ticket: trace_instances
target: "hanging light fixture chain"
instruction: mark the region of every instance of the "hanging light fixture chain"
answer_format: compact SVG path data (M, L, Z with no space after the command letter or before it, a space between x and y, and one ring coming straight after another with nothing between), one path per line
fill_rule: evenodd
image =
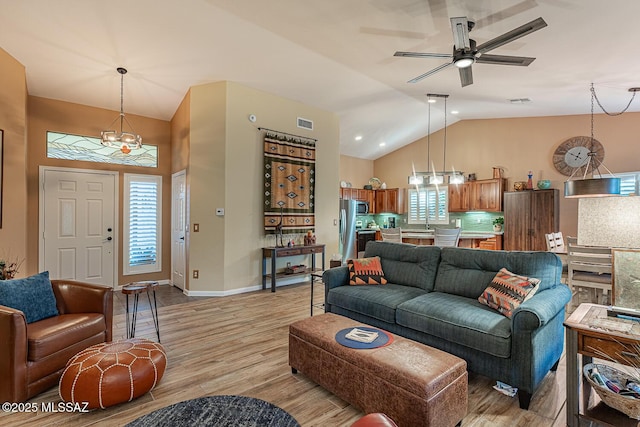
M447 133L447 99L445 96L444 101L444 133L443 154L443 171L446 171L446 155Z
M431 102L428 102L428 131L427 146L428 144L427 151L427 169L425 170L429 171L430 169L431 162L430 161L430 138L431 132L430 128L431 120Z
M605 109L596 95L593 83L591 83L592 103L593 104L593 99L594 97L598 105L602 110L604 113L610 116L616 116L621 115L627 111L634 99L637 91L635 90L632 91L632 96L627 105L623 110L617 113L613 113L609 112ZM593 105L592 107L593 110Z
M126 72L126 70L122 71L120 70L124 70L119 68L118 71L121 75L121 81L120 102L120 131L122 135L123 129L124 114L123 101L123 81L124 75Z

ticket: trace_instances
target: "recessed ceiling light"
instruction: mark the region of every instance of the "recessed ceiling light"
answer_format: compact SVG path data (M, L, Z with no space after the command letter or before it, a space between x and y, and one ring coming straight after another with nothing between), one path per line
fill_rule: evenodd
M451 114L455 114L453 115L460 113L456 110L452 110L451 113Z
M362 136L360 135L359 135L355 137L355 140L358 141L362 140Z
M383 142L378 145L381 147L383 147L387 145L385 144L387 143Z

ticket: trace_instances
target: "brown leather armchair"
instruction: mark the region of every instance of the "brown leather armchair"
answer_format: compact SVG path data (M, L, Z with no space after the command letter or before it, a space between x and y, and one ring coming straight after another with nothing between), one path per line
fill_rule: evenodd
M22 402L48 389L57 384L68 360L78 352L94 344L112 341L113 293L110 287L66 280L51 280L59 315L51 317L27 324L24 313L18 310L0 305L0 393L0 402Z

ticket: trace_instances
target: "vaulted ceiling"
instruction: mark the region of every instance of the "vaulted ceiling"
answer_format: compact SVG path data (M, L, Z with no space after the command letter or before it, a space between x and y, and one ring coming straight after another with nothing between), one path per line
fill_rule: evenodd
M640 57L637 52L640 29L634 22L640 11L640 2L629 0L272 0L108 0L0 0L0 46L26 67L28 90L33 95L118 110L120 78L115 69L120 65L130 70L125 79L125 112L169 120L190 86L227 79L339 114L342 154L374 160L427 134L427 93L449 94L447 123L468 119L581 114L590 113L590 85L592 81L605 108L615 111L624 108L630 99L629 88L640 86ZM496 49L491 54L536 57L529 67L473 64L473 85L461 87L457 69L453 66L411 85L407 81L448 61L444 59L393 57L395 51L451 53L453 42L450 17L465 16L477 23L469 35L480 44L541 16L549 26ZM444 126L443 102L432 105L432 132ZM640 111L640 99L633 102L630 111ZM513 103L508 100L526 98L531 102Z

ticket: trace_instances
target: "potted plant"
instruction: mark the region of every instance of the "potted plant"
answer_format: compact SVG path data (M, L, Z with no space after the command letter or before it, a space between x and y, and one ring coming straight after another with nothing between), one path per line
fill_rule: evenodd
M503 226L504 222L504 218L502 217L497 217L492 221L494 230L495 232L499 232L502 231Z

